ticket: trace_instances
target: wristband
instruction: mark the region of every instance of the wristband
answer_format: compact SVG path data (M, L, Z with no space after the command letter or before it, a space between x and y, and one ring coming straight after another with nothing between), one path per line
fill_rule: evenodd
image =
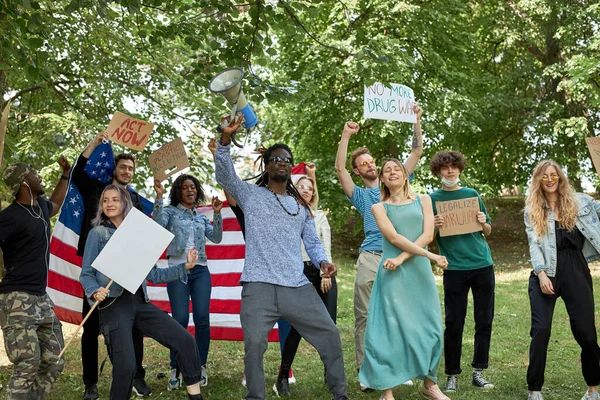
M68 176L62 175L61 174L60 180L68 180L69 178Z

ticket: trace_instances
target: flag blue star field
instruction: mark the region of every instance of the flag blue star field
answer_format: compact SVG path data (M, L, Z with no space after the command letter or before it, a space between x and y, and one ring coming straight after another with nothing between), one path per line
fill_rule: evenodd
M205 249L208 257L208 266L211 273L212 285L210 309L211 340L244 340L239 317L241 302L241 288L239 281L244 264L245 244L239 225L230 207L225 203L221 213L223 217L223 240L218 245L207 240ZM81 313L84 294L79 280L82 258L76 254L84 210L84 202L76 186L69 180L67 194L58 220L55 225L50 246L50 260L47 292L55 304L55 313L63 321L79 325L82 319ZM111 182L114 169L114 156L110 144L102 144L96 148L86 164L85 169L89 176L105 183ZM152 303L166 312L171 312L168 296L165 284L153 284L148 282L148 295ZM213 211L211 206L197 207L196 211L205 215L212 221ZM144 211L148 216L152 212L153 203L140 196ZM304 173L304 162L294 167L292 171L294 180ZM160 267L168 267L165 253L156 264ZM277 328L269 334L269 341L278 341ZM194 333L193 316L190 312L189 332Z

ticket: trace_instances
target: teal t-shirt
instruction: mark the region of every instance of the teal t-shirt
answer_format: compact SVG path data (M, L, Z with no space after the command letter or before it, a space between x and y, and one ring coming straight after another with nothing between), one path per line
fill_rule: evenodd
M447 257L448 263L448 270L470 270L482 268L493 265L490 248L482 232L482 231L472 233L441 237L440 238L439 231L436 235L436 240L441 254ZM469 188L463 187L457 190L451 191L438 189L429 195L431 197L434 215L437 215L436 202L455 200L474 197L478 197L480 210L485 213L487 223L492 224L484 204L476 190Z

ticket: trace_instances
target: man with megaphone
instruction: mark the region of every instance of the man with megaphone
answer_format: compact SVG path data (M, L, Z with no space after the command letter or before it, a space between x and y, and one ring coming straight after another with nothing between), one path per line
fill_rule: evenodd
M229 115L225 120L216 153L215 168L217 181L234 199L244 212L246 231L246 255L240 283L243 287L240 318L244 336L245 352L244 361L248 392L245 400L264 400L266 395L263 358L268 345L268 334L279 317L284 318L310 343L316 348L327 369L327 384L335 400L347 400L343 356L339 332L314 288L305 276L300 243L302 241L313 264L318 267L326 278L336 276L336 267L327 261L327 257L317 234L310 206L298 192L291 180L293 157L291 150L284 144L276 144L267 149L263 156L264 171L255 184L242 181L236 174L230 154L231 135L241 126L242 118L231 121Z

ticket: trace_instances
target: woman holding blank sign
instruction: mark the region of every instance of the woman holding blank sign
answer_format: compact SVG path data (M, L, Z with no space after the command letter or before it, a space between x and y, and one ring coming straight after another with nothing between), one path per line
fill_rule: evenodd
M437 290L429 260L435 261L442 269L447 266L446 257L431 253L425 248L433 239L434 228L431 201L428 196L417 196L409 186L407 169L398 159L389 159L382 165L379 175L381 183L381 202L372 206L373 215L383 236L383 253L370 298L365 339L365 358L359 373L359 381L371 388L385 391L379 400L394 400L392 388L412 378L424 379L423 396L431 400L450 400L440 390L436 383L442 348L442 338L441 309Z
M210 328L209 311L212 283L205 250L206 238L217 244L222 241L222 217L220 213L223 205L217 197L212 197L212 205L214 213L213 225L206 216L196 212L197 205L206 200L205 195L199 181L191 175L180 175L174 182L170 192L170 205L163 208L163 196L164 188L159 180L155 179L154 187L157 193L153 215L155 221L173 233L175 237L167 249L168 262L171 267L185 261L185 253L194 246L198 251L198 261L196 265L188 274L187 284L177 281L166 284L173 317L186 329L190 318L190 310L189 303L191 298L196 341L200 354L202 365L201 386L207 386L207 370L206 365L210 342ZM170 373L167 389L172 391L180 386L181 379L178 370L178 364L174 352L171 352Z
M113 366L110 398L114 400L128 399L131 395L134 376L136 370L132 332L135 329L142 334L151 337L176 353L178 362L187 386L188 396L190 400L202 400L200 389L201 366L199 354L193 337L175 320L149 302L145 280L135 294L131 294L116 283L109 284L110 279L92 267L93 262L121 224L132 207L129 194L119 185L108 185L102 193L97 215L91 223L95 226L90 232L86 242L80 278L86 297L92 302L99 302L100 329L105 339L109 356ZM145 279L156 283L179 280L187 283L188 276L186 272L194 267L197 255L194 247L187 254L186 260L178 265L167 268L153 267Z
M536 166L531 181L524 214L533 270L529 280L529 292L531 312L531 342L527 380L530 400L542 400L541 390L543 385L547 351L551 330L553 312L557 298L562 297L569 315L572 332L581 349L582 372L588 388L582 400L599 400L598 387L600 380L600 349L598 345L594 314L594 302L592 280L587 262L598 258L600 250L600 204L588 195L575 193L560 165L550 160L543 160Z

